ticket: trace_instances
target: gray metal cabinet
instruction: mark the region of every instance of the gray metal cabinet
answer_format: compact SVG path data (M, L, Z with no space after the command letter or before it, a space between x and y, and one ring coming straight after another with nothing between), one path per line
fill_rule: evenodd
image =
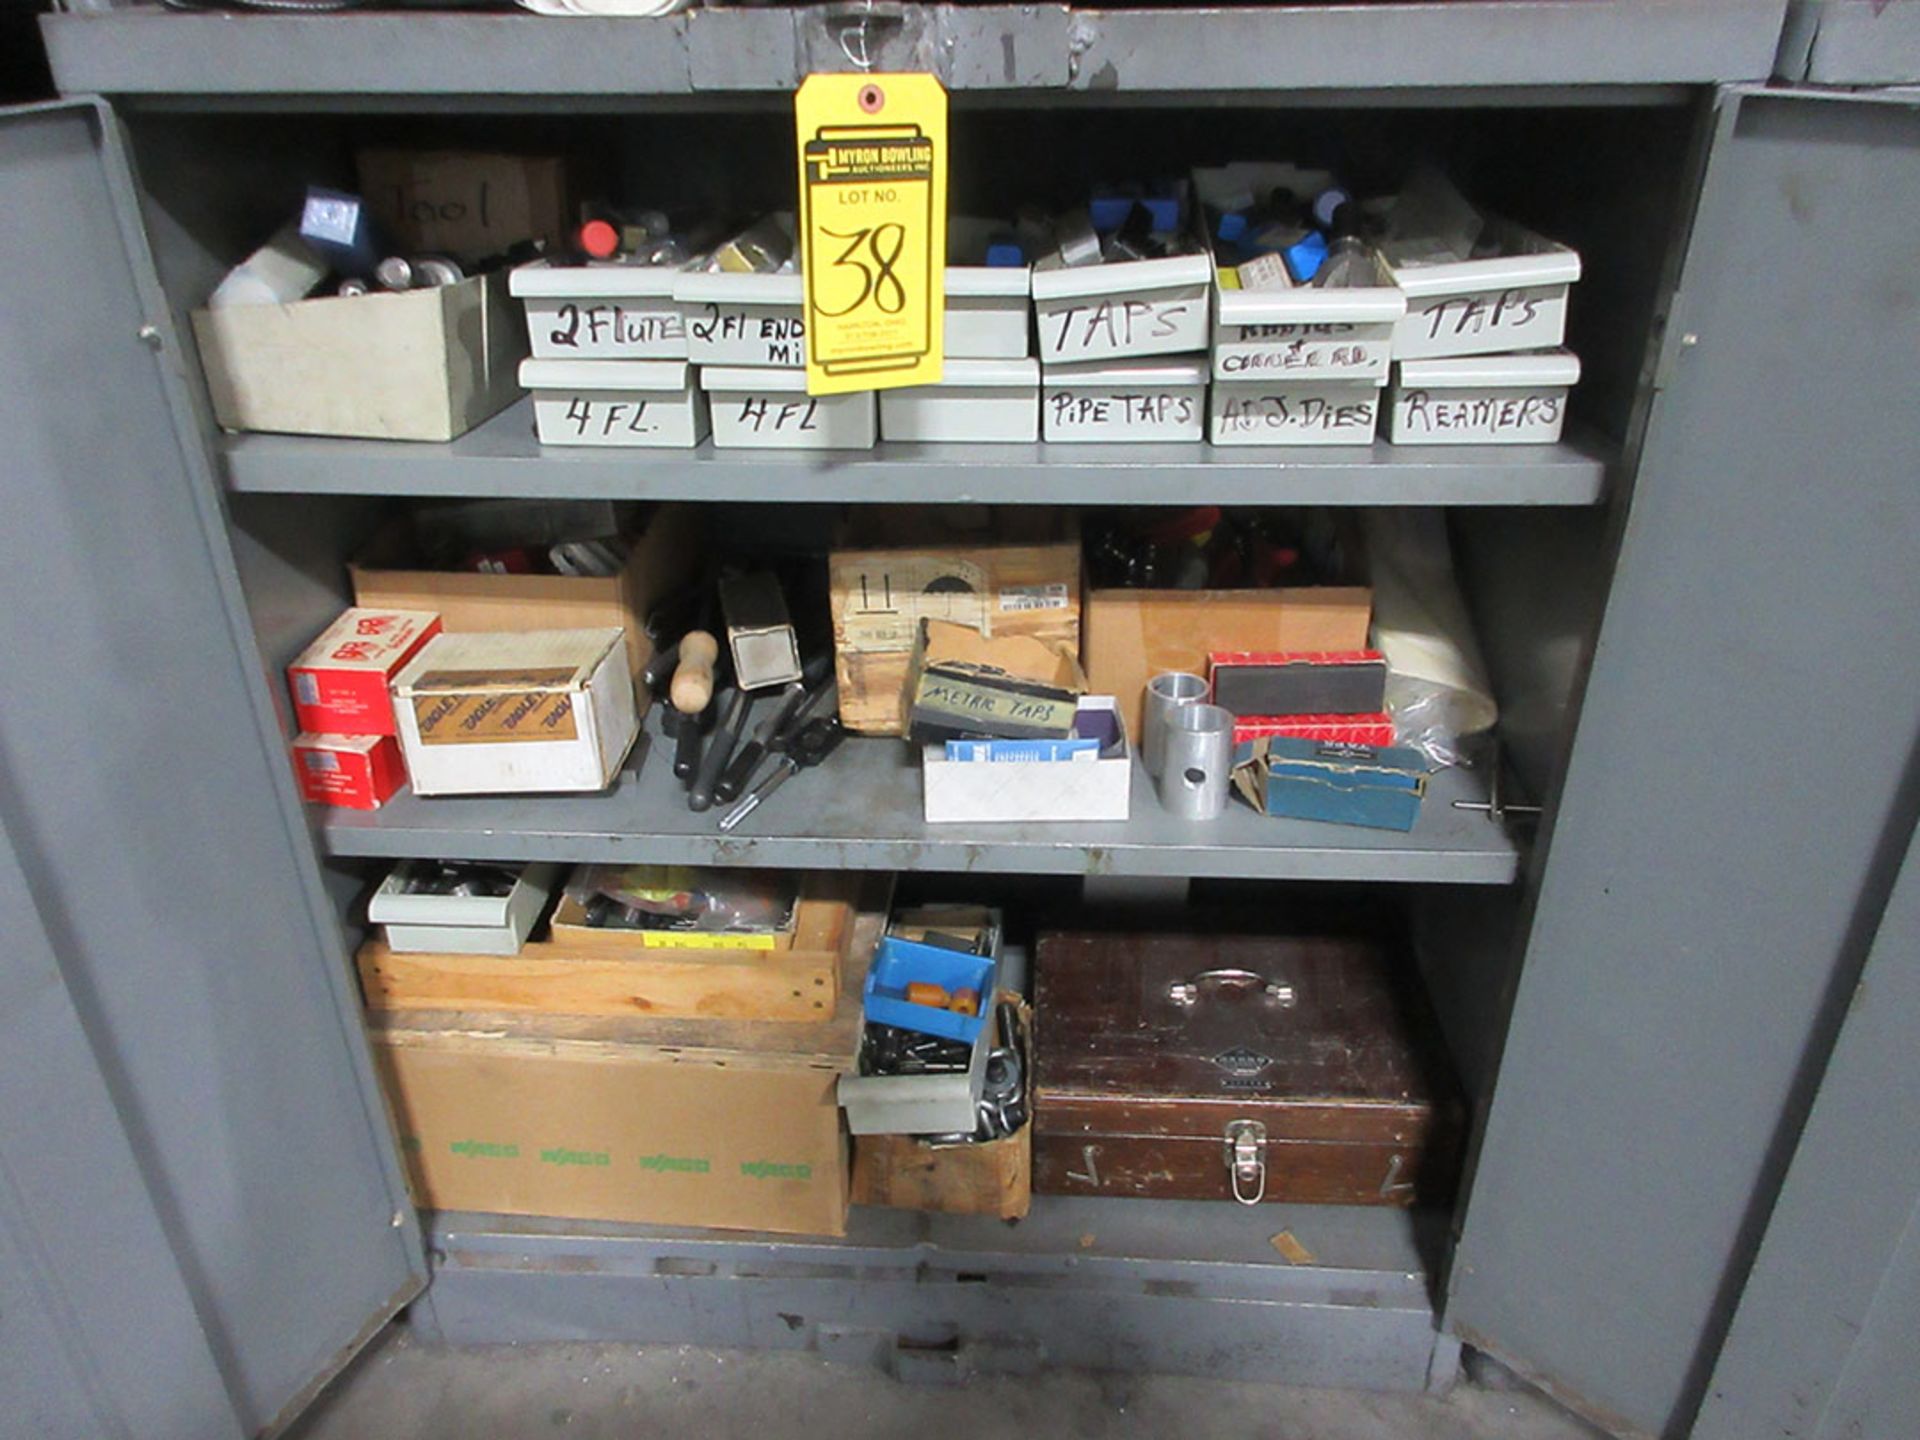
M1912 411L1917 324L1914 240L1907 226L1865 221L1920 209L1920 103L1753 90L1723 94L1626 528L1583 702L1451 1282L1450 1324L1621 1430L1683 1434L1720 1344L1807 1092L1831 1041L1833 1004L1850 984L1915 818L1911 763L1920 726L1920 653L1911 642L1920 602L1920 436Z
M1605 336L1624 445L1578 437L1540 452L1402 452L1247 461L1187 449L1112 458L1025 450L997 470L936 447L833 465L665 456L542 455L512 414L447 447L213 435L175 318L224 262L217 167L193 166L194 146L227 144L265 174L281 141L196 123L222 105L259 109L258 129L325 149L325 125L274 123L481 93L564 114L550 73L616 108L662 95L779 90L833 38L824 11L711 11L642 29L454 15L421 19L461 62L422 71L386 16L234 21L144 13L61 17L49 27L62 84L111 91L119 108L54 105L0 123L0 227L11 253L46 255L45 284L1 290L0 421L19 462L0 554L12 601L0 627L3 673L57 679L0 688L0 818L44 944L0 974L61 1014L6 1062L38 1076L72 1072L101 1176L127 1207L123 1269L88 1285L46 1259L83 1241L39 1192L0 1189L0 1264L31 1277L61 1339L27 1387L55 1432L84 1412L102 1429L251 1434L287 1415L424 1282L420 1328L453 1340L588 1338L792 1345L1016 1367L1047 1361L1403 1387L1450 1384L1465 1336L1626 1434L1683 1434L1721 1356L1702 1434L1721 1406L1764 1406L1721 1343L1850 987L1914 816L1907 767L1920 714L1920 674L1903 636L1920 594L1901 551L1915 536L1911 243L1876 218L1920 198L1913 105L1705 86L1766 73L1780 8L1609 4L1588 48L1539 64L1548 7L1468 3L1205 15L917 10L876 42L945 68L956 89L1139 90L1165 103L1197 85L1296 85L1317 104L1369 103L1345 85L1408 86L1434 105L1545 104L1592 95L1591 126L1664 107L1650 138L1671 143L1702 116L1697 174L1614 143L1611 164L1661 170L1680 214L1596 224L1597 243L1638 246L1610 281L1645 329ZM409 853L645 859L1375 882L1449 890L1475 970L1441 1010L1479 1028L1490 1092L1460 1213L1049 1201L1021 1226L863 1211L846 1240L800 1240L412 1212L368 1063L329 865ZM1471 809L1483 782L1451 775L1411 838L1256 825L1195 845L1144 812L1138 825L939 835L916 822L912 771L894 753L860 749L822 821L723 851L663 800L658 774L603 800L397 804L375 817L307 817L294 800L272 698L278 664L338 598L328 579L371 508L396 495L527 494L861 502L907 480L943 501L1233 498L1499 507L1477 533L1491 549L1538 546L1507 580L1571 578L1554 546L1596 578L1591 606L1505 597L1495 667L1530 693L1524 777L1546 790L1547 821L1532 845ZM178 1362L136 1387L102 1353L117 1308L181 1315ZM13 1110L11 1069L0 1179L45 1135ZM1004 29L1006 69L975 72L959 30ZM1236 55L1327 56L1326 68L1247 78ZM1310 1239L1316 1262L1295 1266L1270 1244L1282 1228ZM148 141L138 180L122 155L121 116Z
M0 118L0 249L41 259L37 284L7 286L0 344L0 433L7 435L7 512L0 543L8 599L0 633L0 878L7 914L4 1179L8 1292L19 1282L38 1304L7 1312L8 1334L34 1316L54 1317L69 1369L34 1370L6 1418L48 1420L44 1434L253 1435L286 1414L422 1285L420 1241L357 1025L336 917L325 898L245 623L221 514L197 433L181 429L180 356L153 281L110 111L86 103L44 106ZM69 1423L83 1394L100 1429ZM72 1262L82 1241L102 1227L111 1233Z

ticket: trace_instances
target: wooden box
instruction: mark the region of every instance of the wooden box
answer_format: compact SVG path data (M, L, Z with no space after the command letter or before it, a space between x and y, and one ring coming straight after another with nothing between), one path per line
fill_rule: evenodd
M1445 1202L1454 1185L1464 1109L1410 964L1361 939L1043 934L1035 956L1036 1009L1047 1018L1034 1054L1034 1189L1044 1194L1230 1199L1388 1205ZM1234 1138L1246 1141L1246 1168L1237 1179L1228 1164Z
M356 959L369 1009L510 1012L587 1016L694 1017L817 1023L832 1018L838 1002L835 980L853 938L858 875L817 873L804 882L790 945L783 949L671 949L644 945L637 934L564 923L557 911L549 939L527 943L516 956L398 954L378 940L363 945Z
M1080 653L1080 551L1077 536L1042 544L913 545L840 549L830 555L831 604L842 724L858 733L898 735L905 731L906 685L920 619L933 618L969 625L992 636L1029 636Z

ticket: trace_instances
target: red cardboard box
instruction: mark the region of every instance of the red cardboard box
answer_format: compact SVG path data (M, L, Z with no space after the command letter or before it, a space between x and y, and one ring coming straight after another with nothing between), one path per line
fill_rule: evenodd
M1394 730L1391 716L1383 712L1372 714L1321 714L1236 717L1233 734L1236 746L1260 738L1282 737L1304 739L1327 743L1354 744L1384 749L1394 744Z
M1371 650L1283 652L1215 651L1208 656L1213 703L1239 716L1312 715L1374 715L1383 711L1387 668L1383 653Z
M311 803L368 811L377 809L406 783L407 777L398 741L394 736L303 734L296 737L292 746L302 798Z
M439 615L434 612L356 608L343 612L288 669L297 725L301 731L317 735L394 735L396 727L389 695L389 683L407 661L442 629Z

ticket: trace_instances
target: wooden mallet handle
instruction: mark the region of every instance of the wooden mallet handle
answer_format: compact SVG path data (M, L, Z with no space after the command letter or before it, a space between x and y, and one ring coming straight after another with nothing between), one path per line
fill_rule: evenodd
M697 715L704 711L710 702L714 684L714 669L719 653L717 640L710 632L695 630L687 633L680 642L678 663L670 684L670 697L673 707L684 715Z

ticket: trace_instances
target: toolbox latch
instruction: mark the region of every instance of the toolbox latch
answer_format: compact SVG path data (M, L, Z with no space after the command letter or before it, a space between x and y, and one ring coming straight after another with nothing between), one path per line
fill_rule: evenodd
M1257 1205L1263 1199L1267 1175L1266 1151L1267 1136L1264 1124L1253 1120L1242 1119L1230 1122L1225 1129L1226 1158L1233 1198L1243 1205Z

